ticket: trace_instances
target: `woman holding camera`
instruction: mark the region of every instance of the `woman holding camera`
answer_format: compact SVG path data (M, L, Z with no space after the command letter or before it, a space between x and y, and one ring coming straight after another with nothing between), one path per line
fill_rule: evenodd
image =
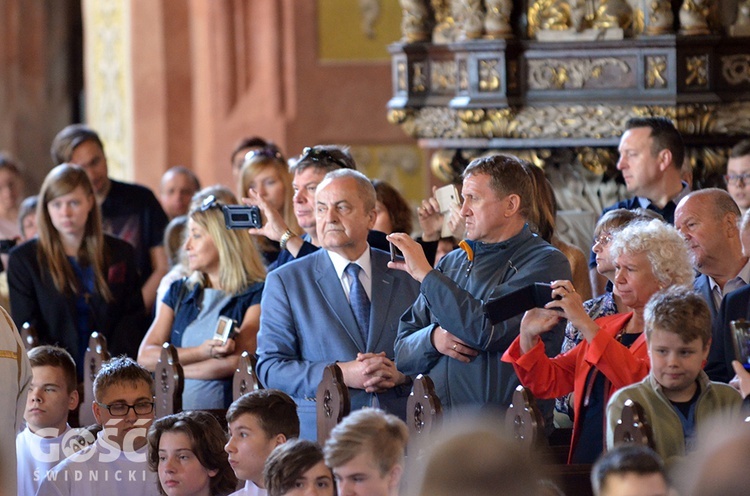
M138 362L150 370L154 370L164 342L171 342L176 348L186 378L183 396L183 409L220 409L228 407L231 402L231 377L237 366L239 356L244 350L254 354L260 315L260 302L265 276L265 268L254 244L246 230L229 230L225 229L222 205L210 194L201 204L192 208L189 215L185 245L191 275L173 283L158 308L156 317L141 344L138 354Z
M60 344L75 358L80 381L83 373L83 358L92 332L97 331L107 338L109 352L114 356L125 354L134 357L147 325L133 248L125 241L103 234L100 211L96 204L92 185L84 170L69 164L62 164L52 169L42 184L37 208L38 236L13 249L9 256L8 273L12 317L19 328L27 321L35 328L41 344Z

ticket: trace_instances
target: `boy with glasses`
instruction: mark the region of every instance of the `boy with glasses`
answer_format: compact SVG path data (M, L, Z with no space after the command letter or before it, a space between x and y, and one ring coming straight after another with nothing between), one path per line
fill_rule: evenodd
M158 495L156 474L149 471L147 461L147 432L154 418L154 387L151 374L130 358L119 357L106 362L96 376L93 386L95 400L92 405L93 413L102 430L97 436L95 443L69 457L46 475L37 494L41 496L54 495L66 495L87 496L105 495L109 496Z

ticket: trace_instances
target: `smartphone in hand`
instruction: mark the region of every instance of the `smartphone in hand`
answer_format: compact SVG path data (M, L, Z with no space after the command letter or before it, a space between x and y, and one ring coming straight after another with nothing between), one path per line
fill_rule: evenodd
M390 260L391 262L400 261L404 261L404 258L402 253L398 247L391 242L389 242L390 250Z
M458 189L452 184L437 189L435 192L435 197L437 200L440 207L441 214L443 214L443 224L441 232L441 237L449 237L453 235L449 225L450 212L453 205L460 205Z

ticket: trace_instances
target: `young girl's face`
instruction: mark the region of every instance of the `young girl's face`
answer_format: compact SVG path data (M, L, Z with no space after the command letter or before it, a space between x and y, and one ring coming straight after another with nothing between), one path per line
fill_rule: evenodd
M334 496L334 486L331 471L322 460L301 475L296 481L294 488L286 492L283 496Z
M210 496L210 479L217 474L218 470L208 470L203 466L194 453L191 440L184 432L164 432L159 440L158 463L158 474L160 483L163 490L168 496Z

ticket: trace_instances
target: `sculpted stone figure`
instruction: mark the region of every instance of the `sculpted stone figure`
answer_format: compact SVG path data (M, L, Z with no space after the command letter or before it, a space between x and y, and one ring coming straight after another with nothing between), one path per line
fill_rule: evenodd
M477 39L482 37L484 26L484 19L485 15L482 0L453 0L452 6L453 16L459 29L460 28L463 39Z
M510 18L513 6L512 0L485 0L486 14L484 22L486 37L495 39L500 38L508 38L512 37L512 28L510 24Z
M679 12L679 18L681 27L680 32L687 35L701 35L710 33L708 22L708 18L711 12L712 0L684 0Z
M431 36L432 18L428 0L400 0L400 5L402 9L402 41L410 43L425 41L429 41Z
M666 34L672 32L674 16L672 12L670 0L645 0L648 7L645 11L645 33L648 35L655 35Z
M734 24L730 28L730 36L750 36L750 0L743 0L738 3L737 10L737 16Z

